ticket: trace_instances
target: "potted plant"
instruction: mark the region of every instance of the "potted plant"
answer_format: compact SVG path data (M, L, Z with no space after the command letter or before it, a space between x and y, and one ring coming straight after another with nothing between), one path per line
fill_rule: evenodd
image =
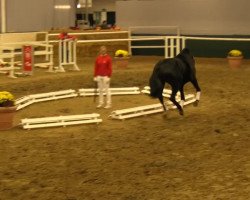
M14 98L14 97L10 92L4 91L0 91L0 130L7 130L13 127L13 121L16 109Z
M126 68L128 65L129 57L130 59L128 51L124 50L118 50L115 52L115 56L114 58L116 66L120 68Z
M243 56L242 52L239 50L232 50L230 51L229 52L227 58L229 65L232 69L240 68L241 64L242 64Z

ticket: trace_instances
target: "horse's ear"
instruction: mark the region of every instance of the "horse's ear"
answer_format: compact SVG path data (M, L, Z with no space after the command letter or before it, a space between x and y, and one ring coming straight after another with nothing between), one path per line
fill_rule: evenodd
M186 48L182 49L183 50L179 53L182 54L190 54L190 50L187 48Z

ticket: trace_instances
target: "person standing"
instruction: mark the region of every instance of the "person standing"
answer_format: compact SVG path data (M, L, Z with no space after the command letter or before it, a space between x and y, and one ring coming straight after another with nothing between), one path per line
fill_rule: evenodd
M101 46L100 48L100 52L98 56L95 61L94 76L94 80L95 82L96 80L99 91L99 102L97 106L97 108L102 108L100 107L104 106L104 96L103 94L105 91L106 95L106 104L104 108L111 108L111 95L109 87L110 87L110 83L112 72L112 60L110 56L108 55L106 46Z

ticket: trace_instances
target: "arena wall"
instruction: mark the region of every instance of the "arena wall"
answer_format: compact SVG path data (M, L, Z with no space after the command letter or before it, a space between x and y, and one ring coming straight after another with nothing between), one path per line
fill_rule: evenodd
M208 1L204 0L156 0L154 1L116 1L117 24L122 27L137 26L179 26L181 30L181 34L186 34L193 35L191 34L208 35L250 35L250 29L249 25L250 14L249 10L250 4L250 0L242 0L236 3L234 0L212 0Z
M54 0L56 1L48 0L7 0L6 3L6 13L7 23L6 32L21 32L36 31L49 30L52 28L61 28L65 27L67 28L75 25L75 2L70 0ZM55 9L53 5L69 5L72 7L69 9Z
M218 58L224 58L226 57L228 52L233 49L237 49L243 52L244 58L250 59L250 42L248 41L230 41L208 40L187 40L186 43L186 47L187 47L192 51L193 55L197 57ZM162 48L143 48L139 49L132 49L133 56L134 55L153 55L164 56L164 49ZM133 44L131 45L145 46L162 46L164 45L164 41L135 41L131 43ZM202 36L205 38L210 37L228 38L228 36L224 35L220 35L218 36L214 35L206 36ZM231 38L240 38L243 36L235 36Z

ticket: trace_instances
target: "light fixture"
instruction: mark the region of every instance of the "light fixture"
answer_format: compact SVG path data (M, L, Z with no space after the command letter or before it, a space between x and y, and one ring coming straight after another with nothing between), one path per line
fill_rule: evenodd
M92 7L92 0L78 0L77 7L78 8L85 8L87 6L88 7Z
M54 8L57 9L71 9L71 6L69 5L55 5Z

